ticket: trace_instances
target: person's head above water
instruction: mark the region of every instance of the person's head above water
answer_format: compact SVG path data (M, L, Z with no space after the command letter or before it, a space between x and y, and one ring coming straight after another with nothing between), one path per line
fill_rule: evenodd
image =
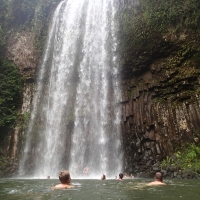
M119 179L122 180L123 178L123 174L121 172L119 175Z
M63 170L65 171L61 171L59 174L59 179L62 184L69 184L71 180L69 171L67 170Z
M161 172L156 172L154 179L158 181L163 182L163 177Z
M156 172L155 176L154 177L154 181L147 184L149 186L163 185L167 185L164 183L163 182L163 177L161 172Z
M106 178L107 177L103 174L102 173L101 180L105 180Z
M72 185L70 185L71 179L70 174L68 170L62 170L64 171L60 171L59 175L59 179L61 183L62 184L55 185L57 186L52 187L52 189L61 189L70 188L74 188L74 186Z

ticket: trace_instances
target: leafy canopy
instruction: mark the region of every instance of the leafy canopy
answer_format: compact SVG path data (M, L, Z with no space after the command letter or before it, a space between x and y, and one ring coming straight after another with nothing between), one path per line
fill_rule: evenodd
M5 60L0 60L0 132L7 127L11 127L15 121L17 117L17 108L19 104L20 100L21 86L21 81L20 76L16 67L11 61Z

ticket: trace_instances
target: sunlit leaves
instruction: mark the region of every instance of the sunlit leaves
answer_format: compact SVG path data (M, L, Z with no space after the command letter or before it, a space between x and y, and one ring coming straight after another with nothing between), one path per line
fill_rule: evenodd
M193 170L198 172L200 169L200 146L193 144L187 144L180 148L174 153L174 156L167 156L165 160L162 161L161 165L162 169L163 167L167 167L174 166L180 169L183 169L187 171L189 170Z

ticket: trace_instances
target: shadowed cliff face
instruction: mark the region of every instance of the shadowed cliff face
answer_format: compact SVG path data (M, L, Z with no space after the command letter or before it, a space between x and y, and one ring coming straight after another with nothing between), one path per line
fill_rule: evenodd
M143 75L134 79L124 80L122 85L123 91L123 99L121 103L122 104L123 116L122 124L123 130L126 162L125 170L135 172L144 171L159 170L151 166L160 161L175 150L175 148L187 142L199 142L199 126L200 120L199 95L194 93L194 87L199 85L198 78L194 77L189 77L193 79L191 80L184 79L172 84L168 83L162 84L153 84L153 80L155 80L157 75L149 71Z
M195 5L198 11L200 4L194 1L189 5L178 5L176 14L173 6L170 7L166 1L151 10L146 10L153 6L155 2L141 1L141 6L137 13L132 9L128 9L122 14L119 35L121 45L119 48L122 57L121 60L122 84L123 98L121 103L123 112L122 119L122 124L124 137L125 155L125 171L138 173L139 172L153 173L160 169L159 166L161 160L174 152L176 147L180 147L185 143L194 143L199 144L200 140L200 134L199 129L200 117L199 90L200 82L199 59L200 53L199 42L199 30L197 24L199 20L199 14L192 20L189 15L191 7ZM168 12L168 18L172 17L177 22L169 21L167 23L163 16ZM184 14L179 14L179 8ZM188 25L186 19L191 22Z

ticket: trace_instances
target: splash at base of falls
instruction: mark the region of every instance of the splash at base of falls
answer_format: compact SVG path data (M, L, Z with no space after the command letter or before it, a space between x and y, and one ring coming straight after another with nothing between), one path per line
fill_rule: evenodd
M31 115L23 157L20 166L20 171L35 177L57 176L60 170L65 169L69 169L74 178L99 178L102 173L112 178L122 171L122 158L123 160L120 130L120 120L121 116L119 103L121 96L119 88L119 84L118 59L116 53L117 44L114 18L116 13L115 0L68 0L60 3L55 12L50 28L45 52L37 83L37 89L33 104L33 110Z

